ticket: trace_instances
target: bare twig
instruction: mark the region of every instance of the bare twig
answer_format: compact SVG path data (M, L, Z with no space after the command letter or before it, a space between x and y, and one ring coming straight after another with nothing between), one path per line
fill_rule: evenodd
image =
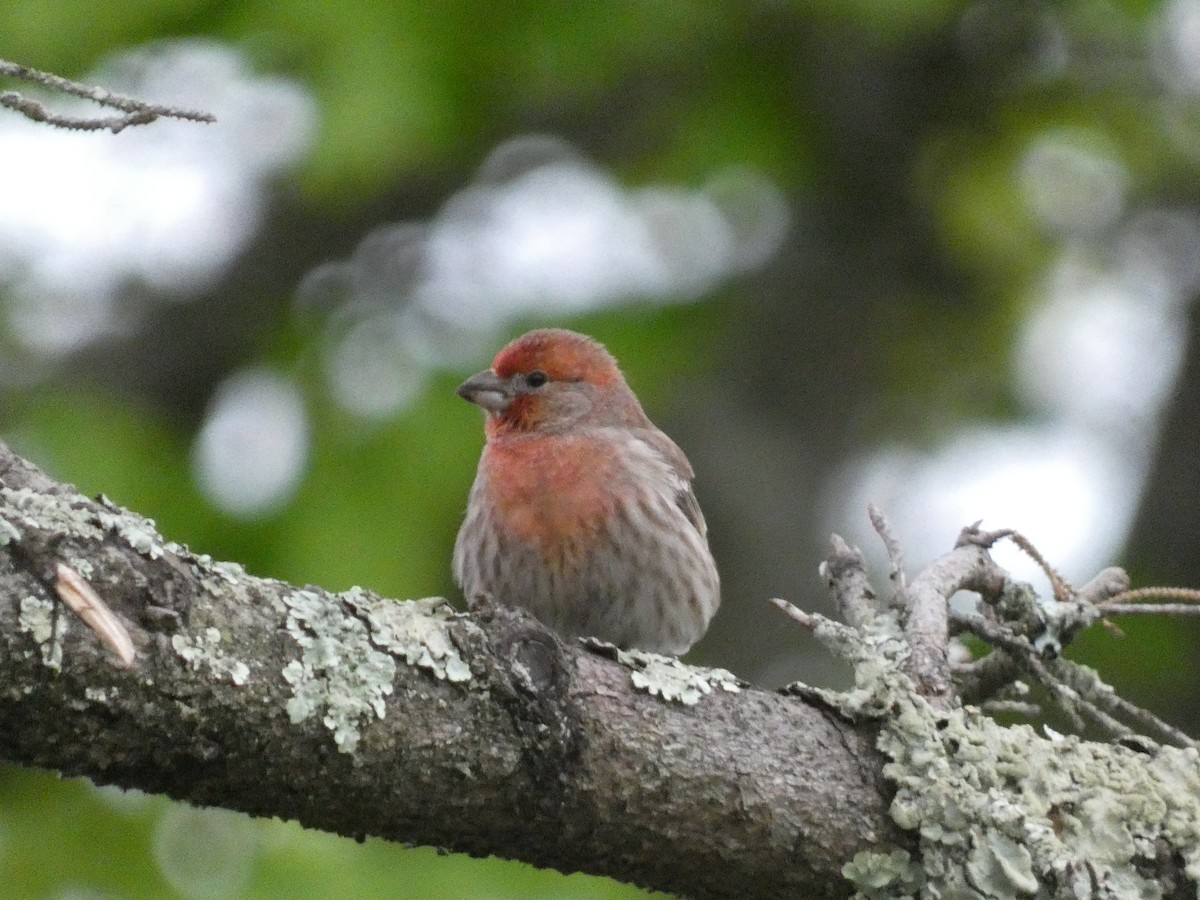
M1131 590L1124 590L1111 596L1099 605L1107 612L1114 606L1120 606L1132 604L1139 604L1148 600L1165 600L1175 604L1200 604L1200 590L1174 587L1145 587Z
M958 539L958 545L973 544L989 549L1002 539L1009 539L1039 566L1050 582L1055 599L1062 603L1068 600L1074 592L1070 584L1045 559L1033 544L1025 536L1013 529L1002 529L986 532L980 530L977 522L963 530Z
M1092 699L1082 695L1069 686L1061 683L1050 676L1050 680L1044 682L1049 689L1063 702L1063 698L1070 698L1074 709L1080 713L1085 714L1112 736L1118 738L1125 738L1134 734L1133 729L1116 718Z
M1124 639L1127 633L1113 622L1105 618L1099 620L1102 627L1104 627L1107 632L1118 639Z
M1130 579L1126 571L1119 567L1109 567L1104 569L1078 589L1076 596L1080 601L1094 605L1099 605L1110 600L1119 595L1129 591L1130 587Z
M888 521L881 511L871 503L868 507L868 514L873 527L881 539L888 555L890 568L889 575L897 594L902 594L907 584L907 579L902 552L899 543L894 534Z
M905 670L914 680L922 694L939 704L948 704L953 688L947 651L949 639L949 598L959 590L971 590L987 593L995 592L1005 576L992 561L985 548L967 543L958 547L936 560L915 576L905 591L910 611L904 629L911 653Z
M991 645L1004 648L1014 662L1038 680L1055 698L1076 729L1083 730L1085 716L1116 737L1126 737L1133 734L1133 729L1115 717L1123 715L1140 726L1157 732L1168 740L1181 746L1198 746L1187 735L1145 710L1121 698L1090 669L1060 657L1048 662L1042 660L1026 637L1010 634L1002 624L990 622L980 615L959 617L958 621Z
M1103 605L1104 616L1145 614L1168 615L1185 615L1200 616L1200 605L1178 604L1136 604L1115 603Z
M772 598L768 601L782 611L787 616L807 629L812 630L815 626L815 621L811 615L798 608L789 602L779 598Z
M103 87L82 84L59 76L0 59L0 77L12 77L65 94L89 100L106 107L121 111L125 115L101 117L68 116L50 111L40 102L13 91L0 91L0 105L20 113L33 121L74 130L108 130L116 134L128 126L147 124L159 118L173 118L208 123L216 122L215 116L207 112L151 103L111 92Z
M1042 709L1038 704L1027 701L1017 700L992 700L982 704L981 709L990 715L1005 714L1013 714L1032 718L1042 715Z
M978 520L971 525L964 527L956 540L955 547L959 547L967 545L975 545L989 550L1000 540L1008 537L1013 533L1011 529L1003 529L991 531L983 531L979 528L982 520Z
M1075 593L1068 581L1049 564L1033 544L1023 535L1013 530L1009 535L1009 539L1040 567L1050 582L1055 599L1061 602L1065 602Z
M876 595L867 575L865 560L860 550L850 545L839 535L833 534L831 538L832 552L821 565L820 572L825 579L832 593L835 609L844 622L854 627L860 627L876 616Z
M952 667L952 673L957 681L960 696L964 703L975 704L982 704L996 697L1000 691L1012 684L1021 673L1021 669L1013 659L1009 652L1003 649L994 649L988 655L979 660ZM962 620L955 618L953 623L957 624Z
M1200 615L1200 591L1166 588L1129 589L1128 573L1114 566L1103 570L1077 590L1055 570L1026 537L1011 529L983 532L976 523L963 530L953 550L934 561L896 592L899 601L890 609L877 607L860 552L835 535L832 554L822 568L846 625L839 625L838 646L827 633L821 638L835 648L863 643L855 634L878 632L894 639L897 624L902 630L902 651L889 656L933 707L948 707L957 698L993 711L1035 715L1040 707L1028 699L1023 677L1042 685L1079 732L1092 723L1117 738L1132 738L1135 728L1188 748L1200 744L1150 712L1120 698L1092 669L1062 658L1062 649L1083 630L1098 622L1115 629L1105 615L1150 614ZM1008 538L1039 565L1052 585L1054 599L1039 598L1031 586L1015 580L992 560L989 548ZM958 662L949 657L950 636L967 630L991 646L991 652L979 661ZM900 547L885 517L873 506L868 513L887 550L894 581L905 582ZM949 610L949 598L960 589L978 592L984 600L981 613L957 616ZM807 614L778 599L774 604L820 637L832 623L820 616ZM1157 604L1144 602L1153 599L1171 601Z
M1075 691L1086 698L1088 703L1098 709L1125 716L1144 729L1155 731L1170 741L1184 747L1200 747L1199 743L1178 729L1146 710L1121 697L1107 684L1101 680L1095 670L1066 659L1061 658L1052 662L1048 668L1055 677L1071 685Z
M1000 647L1007 651L1014 662L1041 683L1056 696L1060 705L1076 730L1081 730L1086 726L1079 710L1080 698L1076 691L1062 684L1052 676L1026 637L1013 635L1001 624L991 622L979 615L955 617L963 625L983 640L995 647Z

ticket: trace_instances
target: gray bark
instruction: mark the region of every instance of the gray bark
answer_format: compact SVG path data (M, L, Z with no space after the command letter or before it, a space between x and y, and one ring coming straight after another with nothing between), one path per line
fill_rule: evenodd
M448 616L430 603L401 608L359 590L337 595L260 578L163 541L143 519L57 483L0 445L0 758L207 805L296 820L307 826L347 836L371 835L478 855L493 854L567 872L583 871L695 897L837 897L851 893L840 868L859 851L916 847L891 821L874 722L851 723L824 704L753 689L693 691L691 706L636 689L627 666L603 653L562 644L534 620L502 609ZM55 572L61 563L83 576L128 632L137 656L127 668L97 632L59 599Z
M1001 534L966 531L958 546L868 614L874 593L857 565L862 556L838 541L825 573L855 624L839 624L779 602L780 608L855 666L856 689L841 695L796 685L785 696L748 688L723 672L599 646L567 646L525 614L491 606L456 615L438 599L396 603L355 588L339 594L262 579L163 540L144 518L56 483L0 445L0 758L208 805L288 819L345 836L369 835L601 875L694 897L897 897L1195 897L1200 875L1200 755L1192 739L1119 699L1091 671L1056 655L1070 637L1102 614L1102 602L1126 583L1107 577L1047 604L994 565L986 550ZM1027 670L1081 717L1109 724L1121 744L998 724L961 700L964 685L985 698ZM978 586L989 612L962 620L993 646L1000 665L976 664L947 689L940 613L914 637L904 618L967 583ZM1156 729L1181 748L1139 738L1116 715Z

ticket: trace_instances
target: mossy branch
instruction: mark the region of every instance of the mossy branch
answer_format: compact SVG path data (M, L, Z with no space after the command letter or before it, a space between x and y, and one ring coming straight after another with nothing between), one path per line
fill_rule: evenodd
M533 619L497 608L467 617L434 600L397 604L356 589L340 594L263 579L163 540L147 520L59 484L0 446L0 758L259 816L275 816L346 836L367 835L603 875L693 897L846 896L841 865L865 847L913 845L890 820L873 733L820 708L669 661L563 645ZM58 598L58 566L77 572L128 633L135 655L126 667L110 643Z
M199 803L288 819L346 836L369 835L598 874L693 897L891 897L935 886L994 897L1040 890L1044 896L1076 896L1083 885L1157 885L1165 896L1193 896L1200 873L1200 781L1195 750L1109 744L1000 725L956 699L961 683L938 643L956 624L921 606L968 582L991 594L1009 581L976 539L907 580L896 541L888 539L897 596L878 605L855 551L841 543L826 569L855 625L844 625L782 605L856 666L857 689L843 695L800 686L781 694L751 689L722 672L602 646L567 646L526 615L489 605L461 615L435 599L398 604L357 588L340 594L258 578L162 539L148 520L55 482L0 444L0 758ZM1011 689L1011 663L996 672L978 682ZM1023 605L996 601L1002 615ZM915 658L913 641L934 652Z

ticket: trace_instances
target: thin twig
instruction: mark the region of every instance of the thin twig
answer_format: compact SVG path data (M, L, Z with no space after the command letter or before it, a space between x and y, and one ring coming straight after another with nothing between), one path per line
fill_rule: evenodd
M1105 616L1146 614L1169 615L1185 615L1200 616L1200 605L1176 604L1131 604L1119 603L1117 604L1106 604L1102 607Z
M1113 566L1104 569L1078 589L1076 596L1079 601L1093 605L1098 605L1111 600L1118 595L1129 591L1131 583L1128 573L1122 568Z
M1027 701L1013 700L991 700L983 703L980 708L989 715L1004 714L1013 714L1032 718L1042 716L1042 709L1038 704Z
M904 566L903 555L899 543L892 530L889 522L882 512L872 504L868 504L868 515L873 526L883 543L888 555L890 567L889 576L898 594L902 593L907 584L907 578Z
M1040 567L1050 582L1055 599L1060 602L1066 602L1074 592L1068 581L1049 564L1033 544L1025 536L1013 530L1007 537Z
M1001 529L988 532L980 531L978 521L962 530L956 545L973 544L989 549L1002 539L1009 539L1039 566L1050 582L1056 600L1063 603L1070 598L1074 592L1068 581L1050 565L1029 539L1014 529Z
M949 704L953 690L948 653L950 622L948 598L960 590L972 590L987 595L998 591L1005 580L1005 574L997 568L985 548L971 541L965 541L933 562L915 576L905 590L910 612L903 629L911 652L903 668L924 696L938 704Z
M1099 709L1106 709L1127 717L1145 729L1154 730L1169 740L1185 747L1198 747L1198 743L1183 732L1146 710L1119 696L1111 687L1101 680L1094 670L1064 658L1059 658L1051 664L1053 676L1075 685L1074 689L1082 694L1086 693L1088 701Z
M1056 698L1076 729L1081 731L1084 726L1081 716L1085 715L1116 737L1127 737L1134 730L1110 713L1118 713L1182 746L1198 746L1190 737L1151 713L1120 697L1093 672L1071 661L1060 657L1046 664L1025 638L1012 635L1000 626L989 622L980 615L962 617L963 623L981 638L996 647L1002 647L1011 654L1017 663L1037 678ZM1087 691L1079 689L1086 681Z
M980 615L956 617L972 632L991 645L1008 651L1015 663L1032 675L1057 697L1060 705L1076 730L1081 730L1086 726L1078 709L1081 699L1076 691L1062 684L1050 674L1027 639L1013 635L999 625L990 622Z
M815 622L811 615L796 607L788 601L778 598L770 598L768 601L779 609L787 616L807 629L812 631L815 627Z
M1113 622L1105 618L1101 618L1099 622L1109 634L1119 639L1124 639L1126 636L1126 632Z
M1086 725L1082 716L1082 711L1087 711L1087 704L1077 692L1055 680L1046 669L1043 663L1035 657L1026 657L1029 670L1056 698L1059 706L1071 722L1073 728L1077 731L1085 731ZM1111 720L1110 732L1116 736L1122 736L1131 730L1115 720ZM1101 711L1100 716L1106 716Z
M987 656L972 662L952 667L952 673L957 683L960 696L964 703L981 704L997 696L999 692L1013 684L1021 670L1008 650L995 648ZM953 621L958 624L957 618Z
M980 529L981 520L977 520L971 525L964 527L961 531L954 546L976 545L989 550L1000 540L1009 536L1013 533L1011 529L1003 529L985 532Z
M1112 716L1092 700L1071 685L1063 683L1030 648L1030 653L1023 660L1028 666L1031 673L1058 699L1060 706L1068 716L1077 731L1081 731L1085 728L1081 715L1086 714L1095 722L1115 737L1124 737L1133 733L1132 729Z
M876 614L876 597L867 574L865 560L860 550L847 543L841 536L834 534L830 538L832 551L820 567L820 573L825 579L831 591L835 609L844 622L857 628L872 620Z
M934 706L951 703L956 686L959 698L991 711L1036 715L1041 709L1022 694L1029 689L1017 677L1029 676L1047 691L1078 732L1093 724L1119 739L1136 737L1135 727L1186 747L1200 747L1196 741L1152 713L1118 696L1093 670L1060 657L1061 647L1078 631L1098 621L1119 632L1105 616L1144 614L1200 615L1200 590L1155 587L1130 591L1128 574L1117 566L1105 569L1077 590L1056 571L1026 537L1011 529L983 532L977 523L962 530L954 549L925 568L896 593L905 605L898 611L908 652L900 668ZM851 636L873 617L874 595L866 576L861 553L834 535L834 552L822 566L838 607L851 627L837 625ZM1054 602L1040 601L995 564L988 551L1002 539L1008 539L1038 564L1052 585ZM993 652L978 662L952 663L948 651L949 635L968 630L990 645ZM889 554L893 581L906 582L899 545L885 517L873 506L868 513ZM962 589L978 591L985 599L985 614L953 615L948 609L948 597ZM824 617L804 613L783 600L771 601L797 622L819 633Z
M1163 736L1183 747L1193 747L1200 748L1200 743L1178 729L1144 709L1114 693L1104 695L1109 703L1116 709L1140 724L1158 729Z
M101 105L124 112L122 116L95 117L69 116L52 112L39 101L28 98L15 91L0 92L0 106L14 110L33 121L74 130L108 130L116 133L129 126L146 124L160 118L173 118L208 123L216 122L215 116L207 112L149 103L138 99L114 93L102 87L84 84L5 60L0 59L0 77L12 77L65 94L89 100Z
M1153 599L1166 600L1178 604L1200 604L1200 590L1175 587L1145 587L1121 592L1110 597L1100 605L1106 612L1114 605L1123 605L1137 603Z

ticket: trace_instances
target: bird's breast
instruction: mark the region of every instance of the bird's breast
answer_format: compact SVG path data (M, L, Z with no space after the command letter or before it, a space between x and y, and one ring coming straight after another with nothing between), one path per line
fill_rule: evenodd
M497 526L510 538L540 548L544 555L557 556L581 539L593 533L613 514L623 477L620 455L606 444L579 438L561 437L490 443L484 453L482 472Z

